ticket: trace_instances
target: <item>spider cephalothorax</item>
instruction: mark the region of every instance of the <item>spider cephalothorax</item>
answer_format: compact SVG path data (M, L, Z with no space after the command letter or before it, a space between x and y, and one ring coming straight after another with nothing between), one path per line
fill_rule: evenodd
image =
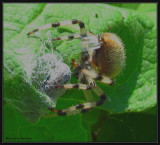
M112 79L110 78L113 78L119 74L125 65L125 52L123 44L121 40L116 34L112 33L105 33L101 35L95 35L91 32L87 32L85 28L85 26L83 22L79 20L67 20L65 21L64 21L48 24L34 30L28 33L27 36L29 36L32 34L41 30L47 29L49 28L62 26L66 25L79 24L80 30L80 34L75 34L68 36L59 37L57 38L53 38L52 41L60 40L79 39L81 40L82 50L81 56L79 61L77 64L74 59L73 61L72 59L72 64L74 68L74 76L78 79L80 83L78 84L73 84L57 85L56 88L65 88L67 89L76 88L84 90L90 90L92 89L99 97L100 95L100 100L95 102L96 101L92 101L92 94L88 92L84 92L87 99L87 100L91 100L87 103L81 104L62 110L57 110L53 108L50 108L50 110L56 112L60 115L68 115L75 114L81 112L86 112L96 106L103 105L106 100L106 96L100 88L95 84L94 80L98 80L102 82L103 83L113 85L114 83Z

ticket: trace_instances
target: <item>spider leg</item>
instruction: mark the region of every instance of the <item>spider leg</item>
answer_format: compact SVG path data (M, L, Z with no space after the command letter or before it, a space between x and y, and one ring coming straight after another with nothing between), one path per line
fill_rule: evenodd
M55 88L61 88L70 89L75 88L83 90L88 90L92 89L92 85L91 87L89 83L89 85L83 84L67 84L63 85L56 85Z
M83 74L88 76L94 79L101 81L103 83L113 85L114 84L113 80L112 80L109 78L103 75L97 73L93 71L86 69L82 69L81 71Z
M48 108L52 111L58 113L58 115L62 116L67 115L72 115L80 113L85 113L97 106L103 105L106 100L106 96L105 94L101 94L100 96L100 100L95 102L89 102L81 104L79 104L75 106L70 107L66 109L61 110L57 110L53 108Z
M74 35L60 37L54 38L53 37L52 41L61 40L69 40L74 39L81 38L81 35L79 34L72 34Z
M85 76L87 81L90 88L90 89L94 89L96 86L96 84L92 78L88 76Z
M92 94L91 91L85 90L83 90L84 95L85 95L87 103L88 102L93 102L94 99Z
M68 89L77 88L83 90L88 90L92 89L96 86L94 81L91 77L87 76L86 77L83 75L81 75L81 67L77 64L79 63L76 63L74 59L72 59L72 63L73 67L77 70L76 73L77 73L77 77L81 80L82 83L76 84L71 84L57 85L53 87L58 88L63 88ZM87 85L85 83L86 81Z
M82 83L76 84L70 84L60 85L56 85L55 88L62 88L69 89L76 88L82 90L90 90L94 88L95 88L96 85L93 79L89 77L86 77L86 81L89 83L87 85Z
M35 29L32 31L28 33L27 32L27 36L28 36L34 33L42 30L49 29L53 27L55 28L61 26L70 25L79 24L80 29L80 33L82 37L85 37L86 35L86 31L84 23L82 21L73 19L74 20L68 20L57 22L44 25L36 29Z
M93 90L97 96L101 96L99 95L104 94L103 90L97 85Z

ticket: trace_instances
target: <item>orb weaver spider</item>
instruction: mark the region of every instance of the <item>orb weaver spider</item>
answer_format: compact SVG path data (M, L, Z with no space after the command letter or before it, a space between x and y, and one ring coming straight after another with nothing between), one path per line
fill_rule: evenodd
M56 88L63 88L68 89L77 88L83 90L93 90L100 98L100 100L96 101L91 101L87 103L79 104L75 106L70 107L66 109L61 110L57 110L53 108L49 108L51 111L56 112L60 115L69 115L76 114L81 112L83 113L88 111L97 106L103 105L107 98L101 88L100 88L96 85L94 80L96 80L100 81L105 84L114 85L114 81L111 79L113 78L119 74L123 68L125 64L125 53L124 46L121 40L116 34L112 33L107 33L95 35L91 32L87 32L84 24L82 21L73 19L74 20L67 20L49 24L44 25L28 33L27 36L29 36L34 33L43 30L48 29L53 27L55 28L61 26L79 24L80 30L80 34L73 34L69 36L65 36L56 38L53 38L52 41L62 40L79 39L80 39L82 47L81 57L80 58L79 63L75 62L74 58L72 61L72 64L74 68L74 76L78 79L80 83L76 84L72 84L56 85ZM88 95L92 95L90 94L88 93Z

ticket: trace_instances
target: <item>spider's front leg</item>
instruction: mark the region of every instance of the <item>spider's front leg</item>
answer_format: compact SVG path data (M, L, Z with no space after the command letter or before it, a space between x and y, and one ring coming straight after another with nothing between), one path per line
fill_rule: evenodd
M66 84L62 86L57 86L57 88L59 87L63 87L67 89L76 88L83 89L84 91L85 96L89 102L81 104L75 105L77 106L70 107L66 109L62 110L58 110L53 108L48 108L52 111L57 113L62 116L65 115L72 115L80 113L84 113L88 111L97 106L103 105L106 100L106 97L102 90L97 86L95 84L94 80L90 77L83 74L82 74L81 70L82 70L80 66L73 60L73 65L75 68L75 74L78 79L79 77L80 82L85 83L83 84ZM101 99L97 101L93 101L93 97L91 92L89 92L90 89L94 91L100 98ZM87 84L89 85L86 85Z
M89 102L81 104L79 104L75 106L73 106L63 110L57 110L53 108L48 108L52 111L58 113L58 115L62 116L67 115L73 115L75 114L88 112L88 111L97 106L103 105L106 100L106 96L101 89L97 86L96 86L94 81L91 77L87 76L85 76L80 72L82 71L78 71L77 73L79 72L78 77L82 76L81 77L80 79L83 83L87 83L85 82L87 81L89 85L88 86L84 84L76 84L77 87L81 86L82 88L82 85L86 87L83 87L88 90L84 90L84 92L85 96ZM92 89L96 94L97 95L99 96L100 100L96 101L93 101L93 97L91 92L89 92L89 89ZM67 84L62 87L75 88L73 85L74 84ZM81 69L77 67L77 70L81 70ZM75 66L78 64L74 63Z
M78 65L75 61L76 60L71 60L73 61L72 64L75 69L74 72L75 77L79 79L81 83L76 84L72 84L58 85L54 87L56 88L60 88L71 89L75 88L83 90L90 90L94 88L96 87L94 86L96 86L94 81L91 77L83 75L81 71L82 69L82 67Z
M78 83L80 84L72 84L58 85L54 87L56 88L60 88L71 89L76 88L82 90L90 90L91 88L91 86L89 85Z
M90 90L94 88L95 88L96 85L93 79L89 77L85 77L85 80L84 81L87 81L87 84L81 83L76 84L72 84L58 85L54 87L56 88L60 88L71 89L76 88L82 90ZM82 80L83 81L83 77Z

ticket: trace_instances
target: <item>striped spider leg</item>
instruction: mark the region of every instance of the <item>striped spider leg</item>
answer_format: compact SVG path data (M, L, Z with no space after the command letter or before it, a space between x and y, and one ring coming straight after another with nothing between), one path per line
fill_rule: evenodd
M79 20L64 20L66 21L62 21L54 23L44 25L36 29L35 29L32 31L28 33L27 32L27 36L31 36L30 35L39 31L47 29L54 28L61 26L70 25L79 24L80 30L80 36L78 35L77 37L79 38L81 35L81 37L85 37L86 35L86 31L85 26L83 22ZM63 40L67 39L64 37L60 39L58 39L58 38L54 40L61 40L62 39ZM72 36L68 36L69 39L71 39L75 37L71 35Z
M100 100L96 101L93 101L93 97L91 91L85 90L84 91L85 97L88 98L86 103L80 104L78 104L75 106L70 107L66 109L61 110L57 110L53 108L48 108L52 111L58 113L58 115L62 116L67 115L74 115L80 113L85 113L97 106L103 105L107 98L106 97L106 96L101 89L97 86L92 90L96 93L96 95L100 96Z
M74 61L76 60L73 60L74 72L74 76L78 79L80 83L78 84L67 84L60 86L61 85L54 86L57 88L63 88L61 87L68 89L76 88L84 90L84 93L86 97L89 102L70 107L66 109L61 110L57 110L53 108L50 108L51 111L56 112L60 115L69 115L86 112L92 109L93 107L101 105L106 101L106 96L100 88L95 84L94 79L97 80L101 81L103 83L113 85L114 83L112 79L111 79L119 74L125 64L125 53L123 44L120 38L116 35L112 33L105 33L101 35L94 35L93 33L89 32L86 31L85 26L83 22L79 20L65 20L67 21L63 21L45 25L34 30L28 33L27 36L29 36L34 33L41 30L48 29L53 27L57 27L66 25L79 24L80 30L80 34L74 34L69 36L65 36L52 39L53 41L60 40L64 40L75 39L77 38L81 40L82 50L81 56L79 64ZM90 90L93 90L99 97L100 95L100 100L95 102L92 98L93 98L92 94L86 92Z
M92 109L97 106L103 105L106 100L106 97L102 90L97 86L96 85L94 81L91 77L87 75L82 73L82 71L80 71L81 66L77 66L77 65L74 61L75 71L75 77L77 77L80 83L81 84L66 84L62 86L55 86L58 88L62 87L68 89L76 88L81 89L82 89L88 102L87 103L79 104L75 106L70 107L66 109L61 110L57 110L53 108L50 108L51 111L59 113L57 114L60 115L71 115L76 114L81 112L84 113ZM90 91L91 90L93 90L100 98L101 99L97 101L93 101L93 97ZM85 70L89 71L90 70L84 69L81 70ZM99 75L97 75L98 80L99 79ZM105 83L109 83L111 82L107 82Z

